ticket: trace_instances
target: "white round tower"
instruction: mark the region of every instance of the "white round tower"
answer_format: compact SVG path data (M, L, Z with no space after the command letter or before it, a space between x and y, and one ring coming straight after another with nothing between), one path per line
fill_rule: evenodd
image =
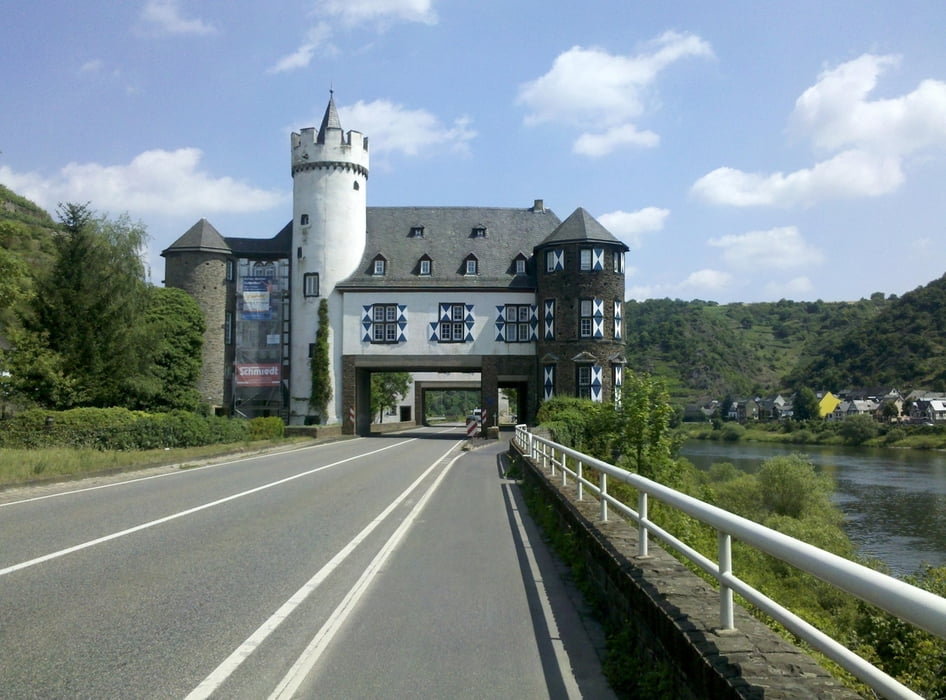
M332 379L332 399L320 418L323 423L339 423L341 407L341 346L342 318L341 299L334 286L354 272L363 255L366 241L366 186L369 162L368 139L356 131L343 132L332 95L319 129L307 128L291 135L293 192L291 324L290 424L301 424L318 411L308 405L311 393L310 346L315 342L319 324L318 313L320 301L327 299L331 329L329 335L329 374Z

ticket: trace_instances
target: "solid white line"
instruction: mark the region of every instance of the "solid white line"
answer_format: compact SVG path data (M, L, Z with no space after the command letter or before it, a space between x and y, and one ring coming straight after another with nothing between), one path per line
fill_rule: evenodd
M221 686L239 667L285 620L301 604L313 593L378 526L414 491L457 445L455 444L429 467L309 580L241 644L187 696L185 700L196 700L207 698Z
M330 643L391 554L404 537L409 529L452 466L463 455L457 455L446 466L391 537L385 544L317 633L286 675L270 696L269 700L286 700L292 698Z
M504 488L507 503L511 510L515 521L529 566L530 573L536 588L543 616L545 620L551 644L555 654L556 661L568 698L581 699L582 693L575 677L550 604L549 597L519 510L510 492L511 486L507 483Z
M265 457L270 455L261 453L235 459L184 469L180 468L182 464L177 465L179 469L175 471L143 477L134 478L54 493L4 503L0 503L0 508L81 493L130 484L171 476L191 473L215 467L235 464ZM277 454L289 454L326 446L323 444L317 444L298 448ZM349 442L364 439L359 437ZM171 468L175 465L163 465ZM89 478L95 478L93 473Z
M0 569L0 577L27 568L76 552L181 518L267 489L287 483L348 462L385 451L392 448L407 444L417 438L415 438L369 452L357 455L272 482L226 497L123 530L17 564Z

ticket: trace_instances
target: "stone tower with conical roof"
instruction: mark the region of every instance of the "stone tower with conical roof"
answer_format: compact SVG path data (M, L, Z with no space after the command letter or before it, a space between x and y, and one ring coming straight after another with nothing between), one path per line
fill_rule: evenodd
M202 367L197 387L203 400L213 407L230 406L230 374L233 359L226 352L233 329L233 315L235 302L232 251L225 238L203 217L161 254L166 258L164 286L179 288L187 292L194 298L204 315L205 325L202 352Z
M583 208L578 208L533 250L536 267L536 300L539 316L536 350L541 398L545 400L555 395L578 396L598 401L619 403L625 361L624 350L623 305L625 286L624 255L629 248L609 232Z
M336 285L355 271L363 255L366 241L366 188L369 160L368 139L359 132L342 130L334 99L331 95L320 128L307 128L291 135L291 160L293 184L291 319L291 367L289 421L296 424L310 422L337 423L341 409L340 389L342 320L340 295L335 290ZM311 393L310 346L315 342L318 329L318 308L322 299L327 299L332 327L329 334L330 375L333 379L333 395L325 414L316 416L308 403Z

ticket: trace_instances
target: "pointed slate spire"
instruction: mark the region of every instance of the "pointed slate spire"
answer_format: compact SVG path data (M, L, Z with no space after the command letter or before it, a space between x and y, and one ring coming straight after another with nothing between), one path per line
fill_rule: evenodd
M341 133L342 128L334 101L334 91L330 89L330 99L321 123L317 137L317 143L321 144L325 144L326 133L328 129L337 129Z
M600 242L622 246L624 250L628 249L626 245L618 239L585 210L579 207L564 221L539 245L543 246L551 244L571 243Z
M201 218L178 239L162 252L162 255L169 252L175 253L188 252L210 252L231 254L231 249L223 237L205 218Z

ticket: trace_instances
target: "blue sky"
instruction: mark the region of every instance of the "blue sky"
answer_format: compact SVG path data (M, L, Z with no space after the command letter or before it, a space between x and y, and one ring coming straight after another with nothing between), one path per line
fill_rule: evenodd
M943 1L660 2L593 0L575 3L522 0L127 0L123 2L38 0L6 7L0 25L0 60L4 66L0 115L0 182L53 212L60 201L90 202L95 210L143 221L152 239L148 259L156 284L164 278L161 251L203 216L225 235L270 237L291 218L290 131L319 124L332 87L343 125L371 138L368 205L492 206L527 207L540 198L563 219L581 205L628 245L628 298L697 298L725 303L779 300L856 300L877 291L900 295L946 272L946 9Z

